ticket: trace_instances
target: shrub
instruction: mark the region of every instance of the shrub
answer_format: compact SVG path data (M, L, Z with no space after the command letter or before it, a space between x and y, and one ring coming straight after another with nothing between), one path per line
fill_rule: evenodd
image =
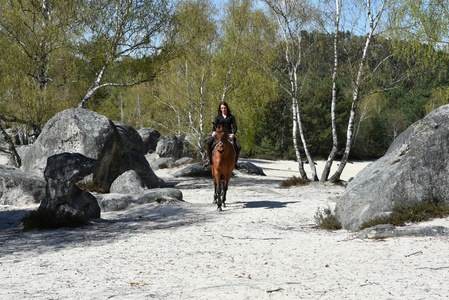
M445 204L441 204L437 201L432 198L424 202L410 205L397 205L393 207L391 214L384 216L379 217L363 223L360 228L360 230L377 225L382 224L391 224L397 226L405 226L406 223L419 222L430 220L434 218L441 218L449 216L449 206Z
M342 228L342 226L340 222L332 212L332 211L329 207L321 209L319 207L315 215L315 221L317 225L318 228L320 228L328 230L338 230Z
M49 229L53 229L65 227L77 227L85 225L89 223L88 217L81 213L73 214L67 212L60 214L58 214L54 211L38 208L38 209L27 214L22 218L23 231L27 231Z
M309 184L310 182L310 180L305 180L299 177L294 176L290 178L282 182L281 182L280 186L286 188L294 186L304 186Z
M168 165L166 163L162 163L158 165L158 169L164 169L168 168Z

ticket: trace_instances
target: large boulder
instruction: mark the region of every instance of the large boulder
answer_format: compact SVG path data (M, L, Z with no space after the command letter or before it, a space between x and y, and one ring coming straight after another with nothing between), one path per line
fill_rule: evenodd
M156 153L161 157L171 157L175 159L178 159L182 157L188 156L189 151L188 143L183 137L172 135L162 137L158 142L156 149Z
M165 187L166 183L155 174L150 165L148 161L142 153L134 151L124 151L122 154L122 163L121 174L130 170L134 170L141 178L147 188L158 188Z
M237 162L236 167L237 170L241 172L253 175L267 176L266 175L263 171L263 169L257 166L252 163L247 161L242 161L244 162Z
M121 157L120 175L131 170L135 171L143 181L147 188L157 188L165 186L165 182L156 176L151 167L144 154L146 150L146 148L141 136L134 128L126 124L118 122L114 122L114 124L117 128L121 139Z
M431 112L423 119L413 124L395 139L385 155L362 170L349 184L336 205L336 215L342 224L343 228L350 230L357 230L362 223L390 213L395 205L411 205L431 201L449 205L449 105L445 105Z
M122 144L122 149L130 150L135 151L141 153L145 153L145 146L141 136L132 126L120 122L114 121L113 122L113 123L116 127L120 136Z
M127 171L134 170L143 180L148 188L164 186L164 182L155 175L144 156L145 148L144 142L138 132L131 126L118 122L113 122L104 116L87 109L74 108L65 110L55 115L47 122L35 143L25 151L22 160L22 170L42 176L48 157L65 152L74 152L99 161L98 167L92 174L82 181L87 184L91 184L103 192L108 192L111 184L118 176Z
M144 146L144 154L155 151L157 146L157 143L161 135L162 134L155 129L147 127L144 127L138 130L138 132L143 140Z
M112 184L110 189L110 193L127 194L140 194L144 192L146 187L141 177L133 170L129 170L116 178L116 179Z
M59 112L48 121L36 141L24 154L22 158L22 170L43 177L43 173L47 163L47 158L54 155L66 152L74 152L99 161L99 165L93 175L93 181L97 184L108 187L117 176L121 174L121 141L119 133L115 125L106 117L90 110L78 108L74 108Z
M44 172L46 182L46 195L40 204L40 208L50 211L56 212L57 215L63 215L67 213L74 215L80 213L91 219L100 218L100 208L95 197L88 192L80 189L76 184L86 176L93 172L98 165L99 161L84 156L78 153L63 153L51 156L47 160L47 165Z
M44 179L36 175L28 174L17 168L5 165L0 165L0 205L24 205L38 203L45 197L45 187L46 183Z
M172 175L175 177L211 177L212 175L210 166L206 167L204 167L202 163L196 163L194 164L188 165L188 166L184 168L179 170Z

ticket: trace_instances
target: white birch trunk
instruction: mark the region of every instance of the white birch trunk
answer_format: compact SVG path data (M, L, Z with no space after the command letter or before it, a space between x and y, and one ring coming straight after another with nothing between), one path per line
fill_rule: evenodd
M79 102L78 108L85 108L88 102L99 88L100 88L100 84L106 72L107 68L107 66L103 66L96 79L93 85L89 87L89 88L86 94L80 103Z
M321 178L321 181L327 181L336 154L338 150L338 138L337 133L336 114L337 88L338 59L338 38L340 18L340 0L335 0L335 12L334 43L334 65L332 77L333 86L332 87L331 113L332 139L332 148L324 167Z
M383 0L383 3L381 8L377 15L377 20L375 22L371 12L371 0L367 0L366 7L367 5L367 12L369 20L369 24L370 28L367 36L366 41L361 60L359 66L355 83L353 89L353 99L351 107L350 116L348 123L346 147L341 161L337 170L330 179L331 182L335 182L339 181L344 168L348 160L350 152L352 148L353 140L353 135L355 118L358 100L359 100L359 95L361 80L363 74L363 70L371 40L374 34L374 32L385 7L387 0Z
M297 91L298 87L297 78L297 69L301 62L301 36L300 31L296 32L296 42L298 54L295 61L293 58L294 56L294 51L290 52L289 43L295 43L294 38L290 39L288 38L290 30L287 18L281 7L275 7L274 2L264 0L273 11L279 25L282 30L283 37L285 44L285 57L287 64L290 83L290 90L289 92L292 98L292 133L293 143L298 163L298 170L302 179L307 180L308 178L304 168L304 166L299 148L298 135L298 129L302 134L302 124L300 121L300 115L299 106L297 100ZM307 147L303 133L302 136L302 140L305 151L307 153Z

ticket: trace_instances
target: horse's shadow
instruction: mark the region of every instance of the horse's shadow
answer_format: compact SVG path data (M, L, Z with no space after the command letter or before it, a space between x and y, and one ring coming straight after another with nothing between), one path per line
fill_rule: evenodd
M271 209L280 208L284 208L289 204L297 203L297 201L290 202L270 201L252 201L250 202L234 202L237 204L243 204L244 209L245 208L262 208Z

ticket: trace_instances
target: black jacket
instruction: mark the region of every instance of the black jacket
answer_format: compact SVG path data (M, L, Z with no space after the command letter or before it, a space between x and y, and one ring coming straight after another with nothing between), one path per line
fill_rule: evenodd
M235 135L237 132L237 127L235 117L231 114L227 115L227 117L225 118L221 115L223 114L219 114L215 119L215 123L216 125L221 124L225 126L228 132L228 133L232 133ZM215 128L213 128L212 131L215 131Z

